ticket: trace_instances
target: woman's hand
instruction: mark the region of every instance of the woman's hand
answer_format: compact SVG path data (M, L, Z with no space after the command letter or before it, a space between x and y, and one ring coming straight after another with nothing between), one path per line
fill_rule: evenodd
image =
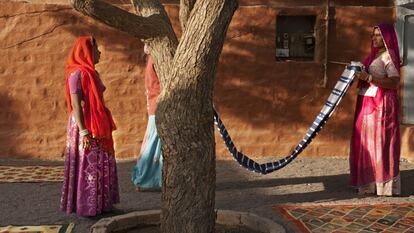
M369 79L369 74L367 72L363 71L362 72L358 72L356 73L356 77L360 80L364 81L368 81Z
M89 150L91 146L91 138L89 134L88 134L82 137L82 145L84 150Z

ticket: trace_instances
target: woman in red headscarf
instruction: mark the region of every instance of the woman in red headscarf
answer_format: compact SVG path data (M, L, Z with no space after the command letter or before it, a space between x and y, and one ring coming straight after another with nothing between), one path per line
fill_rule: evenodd
M358 74L359 82L359 92L357 103L351 144L350 163L351 183L357 190L358 194L372 194L389 196L396 195L400 195L400 174L399 170L400 148L399 111L398 89L400 74L400 59L397 38L393 25L381 24L373 28L371 52L364 62L366 71Z
M110 112L105 106L103 95L105 88L95 68L95 64L99 63L100 55L95 39L86 35L77 39L67 60L66 69L66 96L69 114L64 178L60 209L68 213L75 212L81 216L94 216L111 210L113 205L119 202L119 196L117 174L112 135L115 126Z

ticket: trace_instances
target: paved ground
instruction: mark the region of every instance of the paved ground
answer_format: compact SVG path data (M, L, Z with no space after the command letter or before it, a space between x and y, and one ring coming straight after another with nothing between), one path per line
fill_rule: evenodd
M217 161L217 181L216 204L217 208L252 212L261 216L269 218L283 225L285 224L271 209L272 205L283 203L399 203L414 202L414 165L404 161L401 163L402 191L401 197L364 197L358 196L352 192L348 185L348 160L344 158L298 158L285 168L265 176L250 172L242 168L235 162L231 160L223 160ZM0 183L0 226L11 225L28 225L53 224L74 222L76 224L74 232L84 233L88 232L89 227L101 218L109 215L92 218L84 218L62 213L58 210L60 195L61 183ZM130 181L130 172L135 162L118 162L118 173L120 184L121 202L117 207L117 213L141 210L156 209L160 207L160 193L136 192ZM51 162L27 160L0 160L0 165L62 165L62 162Z

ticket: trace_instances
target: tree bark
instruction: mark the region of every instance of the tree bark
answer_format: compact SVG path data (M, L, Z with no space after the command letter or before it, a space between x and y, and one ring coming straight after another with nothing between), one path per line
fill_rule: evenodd
M158 77L160 79L161 89L171 76L170 75L171 65L176 49L178 45L178 40L163 6L158 0L131 0L136 10L137 14L146 17L152 17L155 15L162 20L164 34L159 36L146 39L142 40L148 45ZM153 25L153 27L157 27L159 25Z
M166 26L163 19L158 15L153 15L150 17L141 17L130 13L124 10L107 3L101 0L70 0L73 7L84 14L96 19L106 24L119 30L127 33L135 37L142 39L148 39L156 37L162 37L167 33Z
M217 64L229 23L238 4L236 0L198 0L195 4L176 52L171 68L171 78L164 87L158 100L157 115L157 129L161 139L164 162L163 179L162 210L162 232L177 233L187 232L196 233L214 233L215 219L214 205L215 201L215 148L212 105L213 87Z
M180 6L179 17L181 25L182 31L184 32L186 28L186 26L188 19L196 1L197 0L180 0Z

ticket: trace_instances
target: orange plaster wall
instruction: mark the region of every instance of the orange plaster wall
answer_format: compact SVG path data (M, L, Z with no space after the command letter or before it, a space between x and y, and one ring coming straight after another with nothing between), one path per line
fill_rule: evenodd
M121 158L135 155L139 149L146 126L146 102L143 84L143 45L140 41L81 15L68 6L60 5L33 4L1 1L0 14L4 17L0 18L0 91L0 157L56 159L60 158L66 144L66 128L68 117L65 99L64 80L66 58L77 36L91 34L95 36L102 52L102 58L97 68L107 88L105 95L107 105L112 110L118 129L114 133L117 155Z
M239 9L232 21L224 48L216 84L215 103L237 147L247 154L254 155L288 155L302 138L320 110L343 70L345 66L334 63L362 60L369 50L371 27L381 22L394 22L394 11L392 7L346 7L331 8L330 15L328 56L328 78L326 87L323 86L324 72L323 64L324 42L324 10L317 7L311 8L296 8L276 9L263 7L254 9L248 8ZM275 62L275 19L278 14L309 14L310 10L319 16L316 27L319 31L320 38L317 42L316 62ZM356 95L355 85L353 86L331 119L318 136L300 156L347 156L349 152L349 142L351 134ZM218 154L228 154L224 147L218 142Z
M105 96L108 107L112 110L118 129L114 133L115 147L118 158L134 158L139 150L146 125L146 101L144 93L142 42L81 15L66 5L34 4L0 0L0 29L0 83L0 157L59 159L65 146L67 114L63 87L66 57L77 35L92 34L96 37L102 51L102 58L97 67L107 88ZM328 82L324 88L324 8L315 7L303 8L274 8L263 6L240 6L231 23L221 58L215 88L215 104L237 146L245 153L256 156L267 155L286 155L298 143L320 109L344 67L333 63L328 64ZM328 52L329 60L345 62L362 59L368 53L370 28L380 22L394 22L394 9L390 7L342 7L331 9ZM275 24L277 14L318 14L316 62L275 62ZM348 156L349 144L356 94L354 86L331 120L316 139L302 155L308 156ZM177 5L168 5L167 10L172 19L174 27L179 31ZM218 158L229 158L218 134L216 134ZM409 140L403 141L403 154L414 150L406 144ZM407 128L402 135L406 138L413 134L412 129Z

